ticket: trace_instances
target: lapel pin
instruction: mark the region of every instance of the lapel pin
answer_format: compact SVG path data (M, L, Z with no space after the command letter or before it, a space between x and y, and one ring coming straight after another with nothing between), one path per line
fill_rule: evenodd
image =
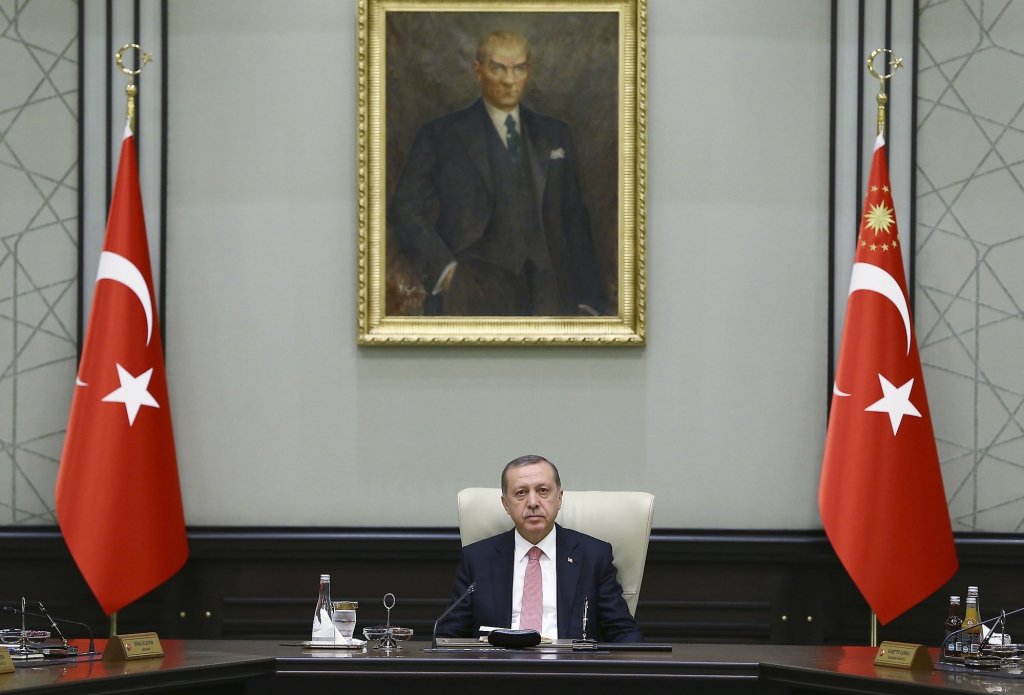
M569 557L568 556L568 562L570 563L574 563L573 558Z

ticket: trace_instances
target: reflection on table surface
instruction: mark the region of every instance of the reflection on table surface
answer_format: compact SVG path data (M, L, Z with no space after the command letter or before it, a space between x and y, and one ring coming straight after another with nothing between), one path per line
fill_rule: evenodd
M841 689L853 686L888 692L924 687L963 692L1024 693L1024 682L977 672L966 673L941 670L917 671L873 666L876 649L868 647L696 644L675 644L671 652L475 652L433 653L422 651L430 642L407 642L400 651L389 654L371 650L314 650L296 646L282 646L283 640L162 640L165 656L130 662L79 661L67 663L20 665L14 674L0 675L0 692L97 679L126 679L148 687L183 679L208 680L239 680L264 675L310 674L352 671L362 674L467 673L485 674L491 671L631 676L686 676L723 677L748 681L755 689L759 680L806 688ZM88 644L75 639L75 644L84 650ZM102 650L106 640L97 640L97 649ZM933 660L938 660L938 650L931 650Z
M206 649L201 644L177 640L161 640L164 656L131 661L115 662L86 657L71 661L41 661L17 662L14 674L0 674L0 692L57 684L118 677L138 677L143 675L192 669L213 671L230 675L237 672L239 678L273 672L273 661L266 657L251 655L240 652L225 652ZM88 640L69 640L69 644L75 645L84 653L88 648ZM108 640L96 639L96 650L102 652Z

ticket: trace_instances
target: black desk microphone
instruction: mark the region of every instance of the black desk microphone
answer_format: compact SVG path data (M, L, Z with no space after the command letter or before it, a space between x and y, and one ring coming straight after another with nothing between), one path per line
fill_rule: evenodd
M436 620L433 630L432 649L433 650L437 649L436 632L439 624L444 618L448 616L450 612L464 600L467 596L475 591L475 582L472 582L465 592Z

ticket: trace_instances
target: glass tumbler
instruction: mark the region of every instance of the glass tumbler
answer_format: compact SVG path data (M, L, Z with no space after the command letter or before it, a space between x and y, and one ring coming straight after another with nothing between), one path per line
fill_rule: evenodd
M358 607L358 602L352 601L338 601L333 603L333 621L336 632L335 641L350 642L353 636L356 623L356 610Z

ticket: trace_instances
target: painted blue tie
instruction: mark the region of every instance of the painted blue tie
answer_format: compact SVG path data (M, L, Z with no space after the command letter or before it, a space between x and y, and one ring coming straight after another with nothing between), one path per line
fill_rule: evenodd
M516 128L516 121L510 113L504 121L508 131L507 140L507 145L508 151L513 160L518 162L519 158L519 150L521 138Z

